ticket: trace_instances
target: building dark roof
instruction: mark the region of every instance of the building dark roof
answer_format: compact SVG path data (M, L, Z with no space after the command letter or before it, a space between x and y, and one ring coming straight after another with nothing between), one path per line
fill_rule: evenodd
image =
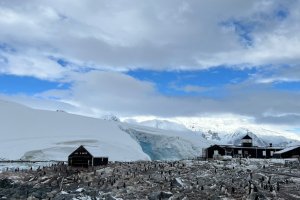
M300 148L300 146L291 146L293 147L289 147L284 149L280 151L275 152L275 154L281 154L294 150L298 148Z
M81 145L74 150L73 151L69 156L74 156L75 155L77 151L86 151L87 152L89 156L93 157L93 155L82 145Z
M247 134L246 136L241 139L253 139Z
M81 145L75 149L70 155L71 155L76 152L76 151L80 149L84 149L86 151L93 157L103 157L103 155L101 155L101 151L99 147L89 146L85 146Z
M264 147L255 146L249 147L240 146L232 145L216 145L222 147L222 148L226 148L239 149L262 149L264 150L269 149L273 150L271 149L277 150L281 150L284 148L280 147L272 147L268 146Z

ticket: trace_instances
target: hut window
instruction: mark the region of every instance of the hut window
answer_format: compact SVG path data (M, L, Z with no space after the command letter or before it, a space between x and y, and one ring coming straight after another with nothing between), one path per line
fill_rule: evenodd
M242 150L238 150L238 154L242 154Z
M214 150L214 155L219 155L219 154L218 150Z
M272 150L271 152L270 150L270 154L272 157L274 152Z
M266 156L266 151L263 151L263 156Z

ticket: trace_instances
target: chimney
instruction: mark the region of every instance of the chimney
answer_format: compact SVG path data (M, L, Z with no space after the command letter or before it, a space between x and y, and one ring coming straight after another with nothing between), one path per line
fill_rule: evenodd
M272 143L269 143L269 147L272 147Z

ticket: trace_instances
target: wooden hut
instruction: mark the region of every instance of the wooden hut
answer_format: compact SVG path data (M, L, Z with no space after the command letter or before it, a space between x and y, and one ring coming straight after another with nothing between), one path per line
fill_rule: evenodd
M68 160L68 164L69 166L78 167L87 167L94 166L107 165L108 163L108 157L93 157L98 154L98 152L92 149L90 149L81 145L80 147L79 147L69 155Z

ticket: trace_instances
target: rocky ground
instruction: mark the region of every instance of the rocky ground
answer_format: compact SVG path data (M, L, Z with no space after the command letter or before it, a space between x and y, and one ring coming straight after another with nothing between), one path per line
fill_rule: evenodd
M0 199L52 199L56 200L97 199L106 199L110 200L117 199L168 199L172 200L179 199L261 199L300 199L300 167L298 161L288 162L281 160L269 160L234 159L226 161L206 161L188 160L172 162L115 162L103 167L85 169L71 168L63 164L53 164L53 165L36 169L19 170L18 168L14 169L3 170L0 174Z

